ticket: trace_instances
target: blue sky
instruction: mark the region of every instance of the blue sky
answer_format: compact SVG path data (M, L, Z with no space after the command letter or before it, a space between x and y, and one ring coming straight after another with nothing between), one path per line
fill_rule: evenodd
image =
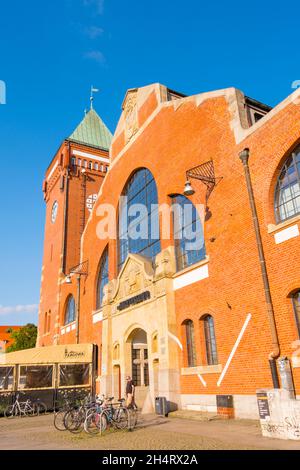
M143 0L77 0L27 1L15 0L0 3L0 80L5 81L7 89L7 104L0 106L0 153L2 173L0 188L1 229L0 236L1 269L0 280L0 324L23 324L37 319L43 244L44 206L41 188L44 171L63 139L69 135L83 117L84 108L89 105L89 91L91 84L101 89L95 100L95 107L112 132L117 122L123 97L127 89L159 81L176 90L189 94L232 86L239 88L248 95L273 106L292 92L291 83L300 78L299 61L299 3L295 1L286 2L254 1L247 4L235 1L202 2L198 0Z

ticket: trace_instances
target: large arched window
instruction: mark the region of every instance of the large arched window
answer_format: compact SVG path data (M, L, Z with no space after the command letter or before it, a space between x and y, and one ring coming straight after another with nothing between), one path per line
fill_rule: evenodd
M292 295L292 299L295 317L297 329L300 337L300 290L299 290Z
M275 195L275 213L277 222L283 221L300 213L300 145L286 160L279 176L277 183Z
M108 248L106 248L101 258L99 271L97 285L97 295L96 308L99 309L101 308L103 302L104 292L104 287L109 281L108 252Z
M187 366L190 367L195 367L196 365L196 352L194 334L194 324L192 320L185 320L183 324L184 328L185 328L185 332L187 359Z
M217 349L216 342L214 323L213 317L210 315L206 315L203 319L204 332L205 338L206 354L207 364L210 365L217 365L218 363Z
M65 325L66 325L75 321L76 317L76 310L74 297L71 294L68 298L66 306L65 315Z
M205 258L206 254L203 231L200 218L196 208L189 199L182 195L177 195L172 197L173 220L174 234L175 250L177 269L179 271Z
M159 231L158 197L156 184L152 174L149 170L143 168L135 172L125 187L120 204L119 221L119 239L118 262L119 269L121 268L129 253L139 254L153 259L161 250Z

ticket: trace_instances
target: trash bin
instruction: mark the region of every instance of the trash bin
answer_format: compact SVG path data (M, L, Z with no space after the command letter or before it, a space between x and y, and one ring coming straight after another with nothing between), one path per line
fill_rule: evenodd
M155 400L155 410L156 414L164 416L168 416L169 410L168 403L166 397L156 397Z

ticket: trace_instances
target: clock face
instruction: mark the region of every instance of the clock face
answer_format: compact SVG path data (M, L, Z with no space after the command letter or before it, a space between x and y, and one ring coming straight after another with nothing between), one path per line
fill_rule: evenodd
M55 223L57 215L58 209L58 203L59 202L55 201L52 207L51 218L52 223Z

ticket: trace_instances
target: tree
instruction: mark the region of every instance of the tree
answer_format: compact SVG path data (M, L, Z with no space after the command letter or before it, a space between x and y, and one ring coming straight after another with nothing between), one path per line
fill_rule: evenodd
M37 329L36 325L32 324L27 324L19 330L11 332L11 337L13 344L7 348L7 353L26 349L34 348L36 345L37 333Z

